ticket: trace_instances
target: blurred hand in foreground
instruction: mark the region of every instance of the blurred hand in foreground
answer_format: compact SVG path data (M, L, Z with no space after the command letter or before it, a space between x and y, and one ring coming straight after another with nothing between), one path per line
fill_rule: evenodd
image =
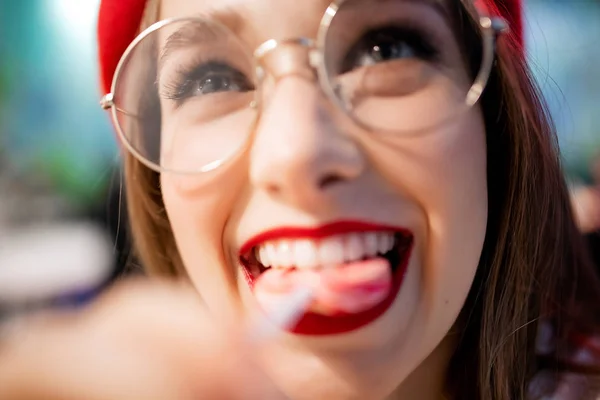
M218 322L211 318L193 289L184 284L135 281L118 285L86 309L74 312L38 315L2 337L0 344L0 398L6 400L20 399L103 400L126 399L276 399L281 398L258 366L253 355L257 351L248 344L246 328L238 322Z

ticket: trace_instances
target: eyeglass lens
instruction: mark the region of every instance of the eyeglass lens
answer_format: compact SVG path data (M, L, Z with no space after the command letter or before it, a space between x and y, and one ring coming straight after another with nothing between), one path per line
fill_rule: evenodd
M258 100L257 60L253 56L254 46L219 21L208 18L191 18L164 22L142 35L127 54L120 67L114 93L117 124L126 142L135 154L156 169L180 172L200 172L215 168L241 149L247 142L259 110L251 105ZM320 32L315 50L321 53L322 64L318 67L321 84L333 102L362 128L373 133L383 132L404 135L425 131L445 122L465 108L465 99L482 61L471 54L483 54L482 49L469 49L470 59L466 61L452 17L453 10L435 0L383 0L376 3L368 0L347 0L340 5L333 17Z

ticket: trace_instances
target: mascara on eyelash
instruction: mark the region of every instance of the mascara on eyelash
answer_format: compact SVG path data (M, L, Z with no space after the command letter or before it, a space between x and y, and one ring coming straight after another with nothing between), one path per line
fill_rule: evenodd
M167 99L177 101L179 106L183 100L187 98L192 85L196 82L218 75L224 71L231 74L232 79L242 82L247 80L246 76L234 67L224 62L218 61L212 61L196 64L191 64L196 66L189 67L181 66L176 73L177 77L173 79L173 82L165 83L163 92L161 90L161 97ZM245 85L250 89L253 85ZM216 73L215 70L221 70Z

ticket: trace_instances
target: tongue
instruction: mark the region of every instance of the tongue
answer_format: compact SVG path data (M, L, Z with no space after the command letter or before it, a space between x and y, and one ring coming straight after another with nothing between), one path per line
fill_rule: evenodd
M274 308L281 300L299 286L310 286L314 292L313 301L308 311L320 314L332 316L336 315L353 314L368 310L382 302L390 292L392 284L392 272L388 261L384 258L379 257L363 261L349 263L326 269L301 269L271 268L262 273L257 279L254 286L254 294L263 309L267 311Z

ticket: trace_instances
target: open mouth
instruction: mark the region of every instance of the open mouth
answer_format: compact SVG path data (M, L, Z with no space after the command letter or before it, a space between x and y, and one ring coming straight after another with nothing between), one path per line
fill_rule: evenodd
M343 333L357 329L374 321L389 308L399 293L413 246L413 236L411 232L402 228L347 221L334 223L314 229L296 228L282 228L261 234L246 243L240 251L240 260L247 282L262 306L275 303L299 285L310 285L317 288L313 304L291 331L296 334L321 335Z

